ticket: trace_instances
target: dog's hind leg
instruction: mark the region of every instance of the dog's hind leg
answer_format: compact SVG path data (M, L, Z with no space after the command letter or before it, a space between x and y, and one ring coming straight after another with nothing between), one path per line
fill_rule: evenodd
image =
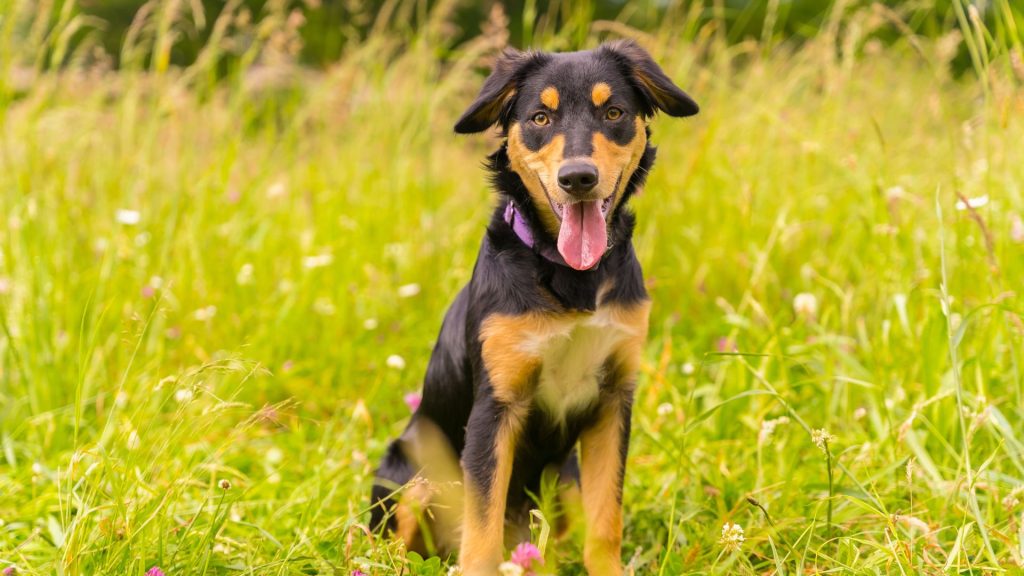
M375 533L385 527L390 531L397 531L398 527L395 512L397 497L402 488L413 478L415 471L408 461L402 448L402 439L391 442L376 474L371 493L371 509L370 528Z
M398 538L404 541L407 549L425 555L452 553L458 538L458 519L461 515L460 486L461 473L456 456L447 439L436 425L426 417L418 416L413 418L402 437L391 444L377 473L372 493L371 527L376 533L383 525Z

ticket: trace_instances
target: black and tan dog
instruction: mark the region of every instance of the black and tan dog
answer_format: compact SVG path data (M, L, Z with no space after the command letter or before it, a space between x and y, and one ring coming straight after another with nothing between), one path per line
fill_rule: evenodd
M583 560L590 574L621 574L622 487L630 430L632 396L648 326L650 303L631 240L635 220L625 203L642 185L655 157L646 122L657 110L679 117L696 114L699 108L636 43L620 42L581 52L559 54L507 51L499 59L477 98L454 127L457 133L478 133L498 124L506 140L488 161L500 202L488 226L470 283L463 288L448 311L427 370L421 404L403 434L390 447L378 471L372 497L374 528L386 525L411 547L458 552L465 575L495 575L507 537L521 529L544 470L558 470L564 482L579 485L587 528ZM445 503L459 513L424 512L433 502L444 502L445 480L457 480L458 497Z

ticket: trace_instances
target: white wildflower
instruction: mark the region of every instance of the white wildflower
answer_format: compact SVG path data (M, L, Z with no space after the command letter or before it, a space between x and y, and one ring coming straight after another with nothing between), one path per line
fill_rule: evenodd
M743 528L740 525L727 522L723 525L721 536L718 543L724 548L726 552L734 552L740 549L745 539Z
M308 269L314 269L329 266L333 261L333 255L329 253L325 253L317 255L307 256L303 258L303 266Z
M137 449L140 445L141 441L139 436L136 430L132 430L129 434L126 443L128 450L133 451Z
M410 298L415 296L419 294L421 290L420 284L415 283L411 283L398 287L398 296L401 298Z
M216 306L211 305L198 309L194 313L194 318L198 321L207 321L213 318L216 314L217 310Z
M666 402L661 404L657 407L657 414L663 416L671 414L674 410L674 406L670 403Z
M240 268L236 276L236 283L243 286L252 284L253 280L254 268L251 263L244 263Z
M885 195L887 200L894 200L901 199L907 197L907 193L905 189L901 186L897 185L889 188L885 191Z
M958 313L953 313L950 317L950 324L953 331L957 331L962 323L962 315Z
M693 375L695 372L695 368L694 364L690 362L687 362L682 365L681 370L684 375Z
M189 388L181 388L175 392L175 400L180 403L184 404L192 400L193 396L193 391Z
M498 570L498 574L501 576L524 576L524 569L518 564L506 561L499 565Z
M856 420L862 420L867 414L867 409L864 407L858 407L853 414L853 418Z
M375 330L379 325L379 321L375 318L366 318L363 323L363 328L367 330Z
M989 197L987 194L980 196L966 199L966 203L964 200L958 200L955 206L957 210L962 211L966 210L969 208L975 209L983 207L989 203Z
M284 453L280 448L276 447L272 447L266 452L265 457L266 461L271 464L278 464L282 461L284 457Z
M905 311L907 303L907 298L906 294L901 293L897 293L892 296L893 302L897 309Z
M136 210L126 209L118 209L115 216L117 222L124 225L131 226L137 225L140 222L141 218L140 212Z
M398 370L402 370L406 367L406 363L403 357L397 354L393 354L388 357L386 361L386 365L391 368Z
M280 197L285 195L287 191L286 184L282 181L276 181L269 186L266 192L267 199L272 199Z
M758 440L759 444L763 445L766 444L771 437L778 426L789 423L789 418L785 416L782 416L778 418L763 421L759 433Z
M836 440L835 436L829 433L825 428L812 431L812 440L817 447L823 451L827 451L827 445Z
M323 316L334 316L336 309L330 298L324 297L319 297L314 303L313 308L316 313Z
M798 317L803 318L812 319L817 316L818 306L817 298L813 293L803 292L798 294L794 297L793 304L794 311Z

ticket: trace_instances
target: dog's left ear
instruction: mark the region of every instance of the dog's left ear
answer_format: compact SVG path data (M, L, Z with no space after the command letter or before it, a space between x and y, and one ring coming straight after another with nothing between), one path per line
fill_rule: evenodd
M655 108L675 117L686 117L699 113L699 107L693 99L677 86L671 80L645 50L633 41L625 40L603 45L602 49L623 66L636 87L647 100L652 112Z
M523 52L507 47L498 58L490 75L486 80L477 98L462 115L455 125L455 132L461 134L479 133L502 120L509 112L514 99L517 85L523 73L531 63L539 61L539 53Z

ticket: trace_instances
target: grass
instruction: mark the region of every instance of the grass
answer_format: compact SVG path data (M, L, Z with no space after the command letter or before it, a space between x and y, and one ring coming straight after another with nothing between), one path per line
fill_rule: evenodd
M479 64L501 42L501 16L491 32L458 48L445 43L446 4L412 32L395 25L415 15L414 4L396 3L394 16L322 74L290 65L288 14L270 10L259 26L234 21L188 70L168 66L167 53L189 16L162 2L125 46L125 67L114 73L84 50L69 51L66 38L89 27L68 11L20 33L32 9L7 1L10 17L0 25L0 150L0 568L16 566L19 574L141 574L154 565L171 574L444 574L439 561L404 560L399 545L367 536L365 507L375 461L409 415L402 396L417 390L444 310L469 275L494 198L478 165L496 139L454 137L450 126L480 85ZM885 47L870 36L900 14L838 8L832 23L800 48L777 40L725 46L713 23L698 26L686 13L641 37L669 72L702 104L694 120L655 119L659 159L646 190L633 203L640 219L635 242L656 304L636 405L626 493L625 557L637 574L1018 574L1024 564L1024 404L1022 396L1024 248L1024 109L1019 44L997 42L965 9L962 19L976 70L958 78L947 71L953 35L935 41L907 36ZM588 23L584 9L560 31L537 30L537 44L556 49L597 42L605 30L634 33L622 24ZM549 568L561 574L582 574L579 538L548 544ZM745 539L736 550L720 540L724 523L741 525Z

